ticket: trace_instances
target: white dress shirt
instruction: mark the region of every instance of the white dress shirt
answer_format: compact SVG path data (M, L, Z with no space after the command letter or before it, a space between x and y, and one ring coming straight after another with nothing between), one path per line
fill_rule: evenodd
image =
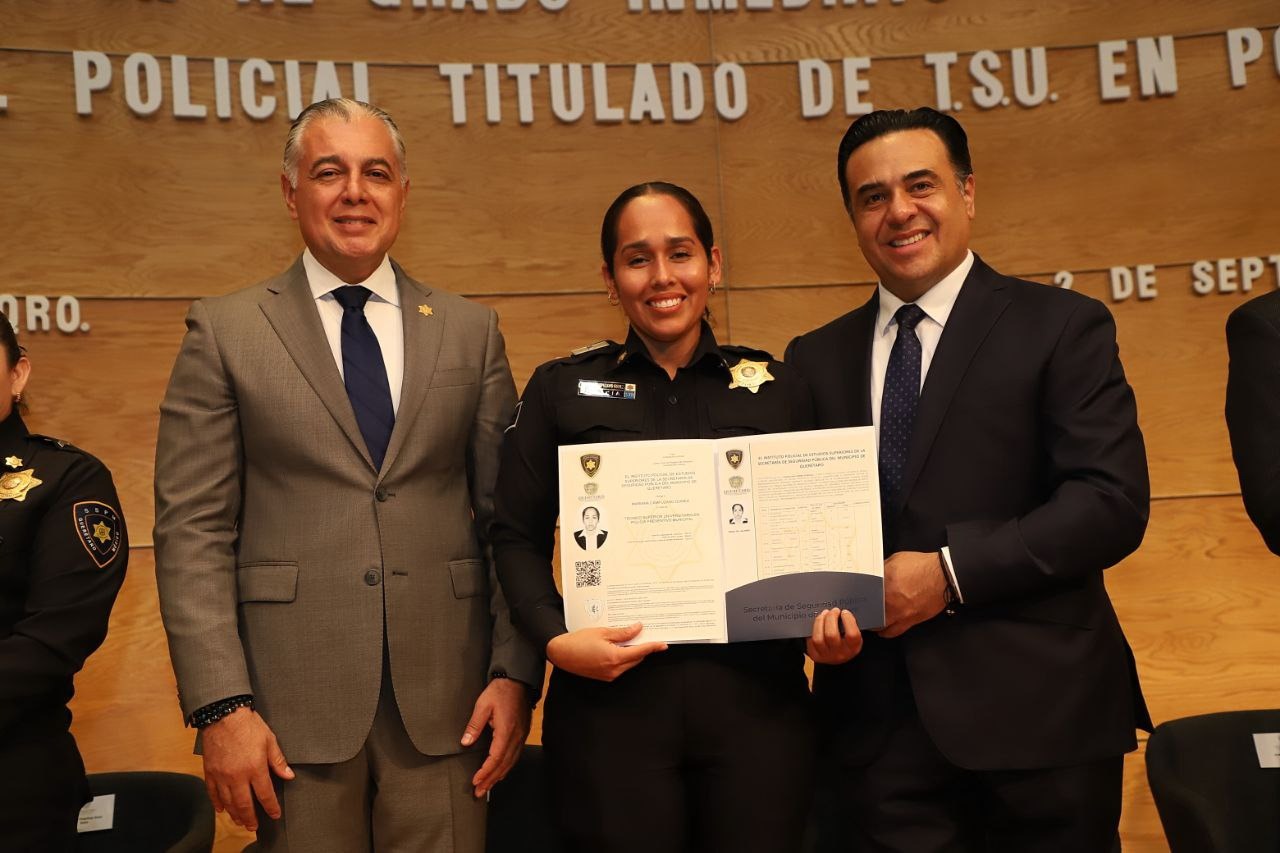
M974 263L974 256L970 250L959 266L921 296L915 303L926 315L917 325L915 331L921 344L921 389L923 389L929 368L948 319L962 286ZM899 330L895 315L904 302L880 284L878 288L879 306L872 341L870 389L873 424L876 430L877 444L879 440L881 401L889 357ZM951 561L949 546L942 549L946 569L958 593L959 588Z
M394 270L385 255L380 265L365 281L356 283L371 291L364 313L379 343L388 380L393 409L397 414L403 381L404 356L402 311ZM341 344L341 323L344 310L332 292L348 283L341 280L321 264L308 249L303 252L303 264L324 330L340 374L344 374Z

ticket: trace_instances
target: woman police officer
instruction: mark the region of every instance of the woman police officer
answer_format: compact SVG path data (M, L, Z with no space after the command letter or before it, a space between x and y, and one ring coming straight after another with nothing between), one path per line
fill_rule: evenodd
M82 760L69 730L71 717L67 704L73 693L73 676L106 636L109 613L122 582L127 562L127 535L110 473L97 459L60 440L28 433L19 411L21 396L32 370L7 319L0 315L0 354L4 362L0 377L0 840L5 850L37 850L47 853L76 849L77 814L89 796Z
M707 215L692 193L658 181L630 187L612 203L602 224L603 275L611 303L620 304L631 326L625 343L602 342L538 367L528 384L504 444L493 536L499 578L517 627L542 648L555 666L545 707L543 737L558 821L571 849L601 853L620 851L746 851L766 853L799 849L810 796L813 747L802 644L784 641L719 645L620 644L637 636L642 627L567 630L551 567L558 498L557 446L643 439L713 438L812 428L814 415L810 390L796 374L761 351L719 344L704 319L707 301L721 278L721 258ZM752 391L735 385L735 368L743 361L765 361L773 378ZM634 398L583 395L579 380L635 386Z

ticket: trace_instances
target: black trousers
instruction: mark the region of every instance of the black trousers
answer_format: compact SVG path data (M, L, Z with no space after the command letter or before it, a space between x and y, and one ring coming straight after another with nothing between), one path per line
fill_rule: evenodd
M77 850L76 826L79 812L88 798L88 789L82 760L72 736L66 731L27 739L17 732L10 732L6 742L0 742L0 847L8 853L60 853Z
M554 671L544 713L543 736L557 819L570 850L597 853L742 853L788 853L799 851L811 799L814 739L808 687L798 647L769 643L727 647L685 646L658 653L610 684Z
M868 765L841 765L838 759L824 763L820 773L824 783L819 799L820 853L1108 853L1119 850L1118 827L1121 812L1123 755L1066 767L999 770L966 770L951 763L935 746L922 725L910 698L902 703L886 744Z

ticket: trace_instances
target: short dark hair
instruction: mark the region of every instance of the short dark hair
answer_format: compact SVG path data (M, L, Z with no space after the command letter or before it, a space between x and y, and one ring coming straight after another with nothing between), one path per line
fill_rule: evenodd
M650 195L667 195L677 200L689 214L693 222L695 232L709 260L715 242L712 224L702 205L692 193L683 187L665 181L649 181L629 187L614 200L606 212L602 223L600 240L603 259L610 275L614 275L613 258L618 242L618 225L621 214L629 202L638 197Z
M598 520L600 518L600 514L598 509L594 506L586 506L582 511L582 517L585 521L585 516L587 511L591 511L595 513Z
M5 369L12 369L25 352L23 348L18 344L15 332L8 318L4 313L0 312L0 349L3 349L6 361Z
M849 158L857 148L881 136L902 131L920 129L933 131L944 144L957 180L963 183L973 172L966 134L959 122L952 116L928 107L921 107L911 110L877 110L860 117L849 126L839 145L837 172L843 200L846 210L852 208L846 169Z

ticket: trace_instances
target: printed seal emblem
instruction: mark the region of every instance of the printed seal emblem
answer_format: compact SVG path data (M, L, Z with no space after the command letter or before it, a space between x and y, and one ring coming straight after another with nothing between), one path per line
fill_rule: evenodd
M726 451L726 458L731 468L736 469L741 465L743 458L743 451L739 449L731 449Z
M601 456L598 454L585 454L580 457L580 463L584 472L589 477L594 477L600 468L601 462Z

